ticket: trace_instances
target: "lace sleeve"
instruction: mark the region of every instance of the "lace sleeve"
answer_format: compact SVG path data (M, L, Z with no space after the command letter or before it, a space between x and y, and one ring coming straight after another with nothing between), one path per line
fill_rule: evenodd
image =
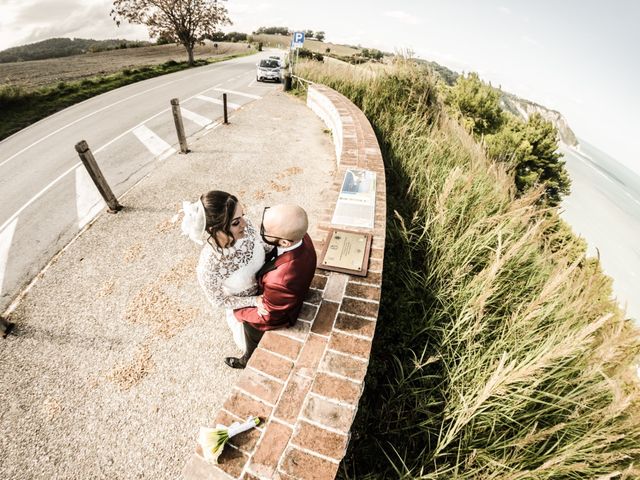
M205 245L201 254L197 269L197 274L198 280L208 299L214 306L234 309L257 306L257 286L253 286L241 292L231 295L224 287L223 283L231 274L237 270L242 263L242 252L237 252L241 255L218 255L209 245Z
M221 295L217 296L218 304L228 309L236 309L248 307L257 307L257 288L253 287L235 295L227 295L223 292Z

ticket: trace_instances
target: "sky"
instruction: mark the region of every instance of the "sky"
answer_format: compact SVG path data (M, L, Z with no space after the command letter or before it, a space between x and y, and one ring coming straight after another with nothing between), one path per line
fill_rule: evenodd
M223 29L250 32L261 26L286 26L293 29L325 30L326 41L376 48L391 52L410 49L419 57L437 62L459 72L476 71L485 80L510 92L561 112L579 138L585 139L640 174L640 93L634 87L640 77L640 1L636 0L414 0L324 1L284 0L263 1L225 0L233 25ZM57 36L104 39L109 38L148 39L145 27L125 24L117 28L109 16L111 0L0 0L0 50Z

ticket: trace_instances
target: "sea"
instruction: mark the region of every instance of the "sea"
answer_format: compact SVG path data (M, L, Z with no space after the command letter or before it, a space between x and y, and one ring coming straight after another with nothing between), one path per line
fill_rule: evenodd
M571 226L574 232L585 239L588 245L588 256L599 257L603 271L613 278L613 289L615 297L626 312L628 318L633 318L640 326L640 176L618 161L584 140L579 140L579 146L575 148L562 144L560 150L564 155L563 159L572 181L571 193L563 199L561 206L561 215Z

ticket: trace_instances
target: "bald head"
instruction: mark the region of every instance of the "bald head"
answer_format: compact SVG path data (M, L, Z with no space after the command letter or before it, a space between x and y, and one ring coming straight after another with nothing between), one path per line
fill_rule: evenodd
M271 236L278 237L289 240L291 243L295 243L302 239L306 233L308 228L308 218L304 209L298 205L286 204L279 204L266 210L263 223L266 236Z

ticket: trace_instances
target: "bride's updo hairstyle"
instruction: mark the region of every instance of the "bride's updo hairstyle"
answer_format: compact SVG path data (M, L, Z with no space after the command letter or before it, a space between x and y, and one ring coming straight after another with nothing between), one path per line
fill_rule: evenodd
M206 218L205 231L211 235L207 240L210 245L215 249L219 250L233 246L236 240L230 230L231 224L238 202L237 197L226 192L213 190L206 193L201 196L201 200L204 207L205 217ZM225 245L220 245L217 235L218 232L223 232L231 241ZM216 245L211 242L212 238Z

